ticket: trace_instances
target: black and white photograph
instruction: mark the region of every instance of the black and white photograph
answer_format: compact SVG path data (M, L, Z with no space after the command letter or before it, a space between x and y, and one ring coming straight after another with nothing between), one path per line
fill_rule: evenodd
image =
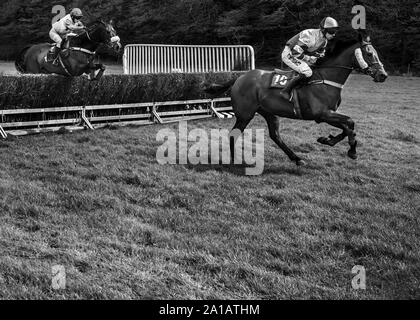
M321 0L9 0L0 2L0 301L153 301L150 317L210 318L264 316L264 302L299 301L420 300L420 2L416 0L353 1Z

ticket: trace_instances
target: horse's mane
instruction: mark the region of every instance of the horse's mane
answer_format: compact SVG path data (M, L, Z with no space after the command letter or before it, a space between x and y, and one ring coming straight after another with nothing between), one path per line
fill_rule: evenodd
M332 42L330 47L328 48L327 53L330 55L334 56L338 56L339 55L350 47L354 45L360 41L356 39L351 39L353 40L339 40Z
M105 22L104 21L100 19L95 19L97 20L94 20L88 23L87 26L89 28L91 28L95 26L101 25L101 24L105 26Z
M102 20L98 19L96 19L85 24L86 28L87 28L87 32L92 32L95 30L97 30L97 27L101 25L105 26L105 24ZM71 44L74 45L80 45L80 41L85 41L82 39L86 38L86 33L84 32L80 32L79 31L78 36L72 38L71 41L72 41Z
M337 57L349 48L358 43L360 41L356 39L351 39L353 40L338 40L330 42L327 47L325 57L321 59L320 58L316 64L316 65L320 65L325 63L332 59L333 59Z

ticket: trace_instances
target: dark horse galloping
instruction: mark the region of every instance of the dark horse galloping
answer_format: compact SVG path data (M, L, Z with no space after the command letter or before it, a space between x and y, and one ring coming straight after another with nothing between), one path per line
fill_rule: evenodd
M103 74L105 70L105 65L94 63L96 52L100 45L107 45L117 51L121 49L120 41L113 26L102 21L96 21L87 26L87 30L75 37L69 37L68 41L63 42L63 49L59 56L59 63L55 65L45 59L52 45L47 43L29 46L22 50L15 63L16 68L20 73L43 74L57 74L67 76L80 76L84 74L90 74L90 80L98 80ZM99 71L96 76L95 71Z
M369 36L365 33L360 33L358 41L344 42L338 42L328 55L314 66L314 73L311 79L295 91L300 107L301 116L297 116L294 104L286 100L279 95L279 89L270 88L272 76L272 72L261 70L253 70L240 77L225 84L211 84L205 91L211 94L221 94L231 88L231 95L233 107L237 120L233 130L239 129L242 133L257 113L261 114L267 122L271 139L285 152L290 159L298 165L305 165L304 161L293 152L282 140L279 133L279 117L307 120L314 120L318 123L325 122L344 131L339 135L321 138L317 141L328 146L334 146L348 136L350 147L348 154L352 159L357 159L356 148L357 144L354 121L349 117L336 112L341 102L341 89L353 70L361 68L359 60L363 59L368 66L365 70L376 82L384 82L388 76L378 56L377 52L372 45ZM233 160L235 140L231 138L231 151Z

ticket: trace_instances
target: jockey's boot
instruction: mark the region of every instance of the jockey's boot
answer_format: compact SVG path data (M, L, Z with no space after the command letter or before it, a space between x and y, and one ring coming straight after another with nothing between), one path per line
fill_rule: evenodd
M285 99L290 101L291 97L291 93L294 87L296 87L302 79L306 78L305 75L301 74L298 74L298 75L291 79L284 88L280 92L281 97L282 97Z
M57 60L59 52L61 51L59 47L55 46L53 46L48 53L47 60L49 62L53 62L54 65L57 65Z

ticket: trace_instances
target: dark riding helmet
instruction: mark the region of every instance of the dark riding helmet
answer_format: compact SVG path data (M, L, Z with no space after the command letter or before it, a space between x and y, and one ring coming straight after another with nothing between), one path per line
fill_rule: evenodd
M81 10L82 9L76 8L72 9L72 10L70 14L73 19L81 20L83 18L83 14Z
M330 17L327 17L323 19L320 24L320 28L323 32L325 34L327 33L332 34L336 34L339 28L339 24L338 23L334 18Z

